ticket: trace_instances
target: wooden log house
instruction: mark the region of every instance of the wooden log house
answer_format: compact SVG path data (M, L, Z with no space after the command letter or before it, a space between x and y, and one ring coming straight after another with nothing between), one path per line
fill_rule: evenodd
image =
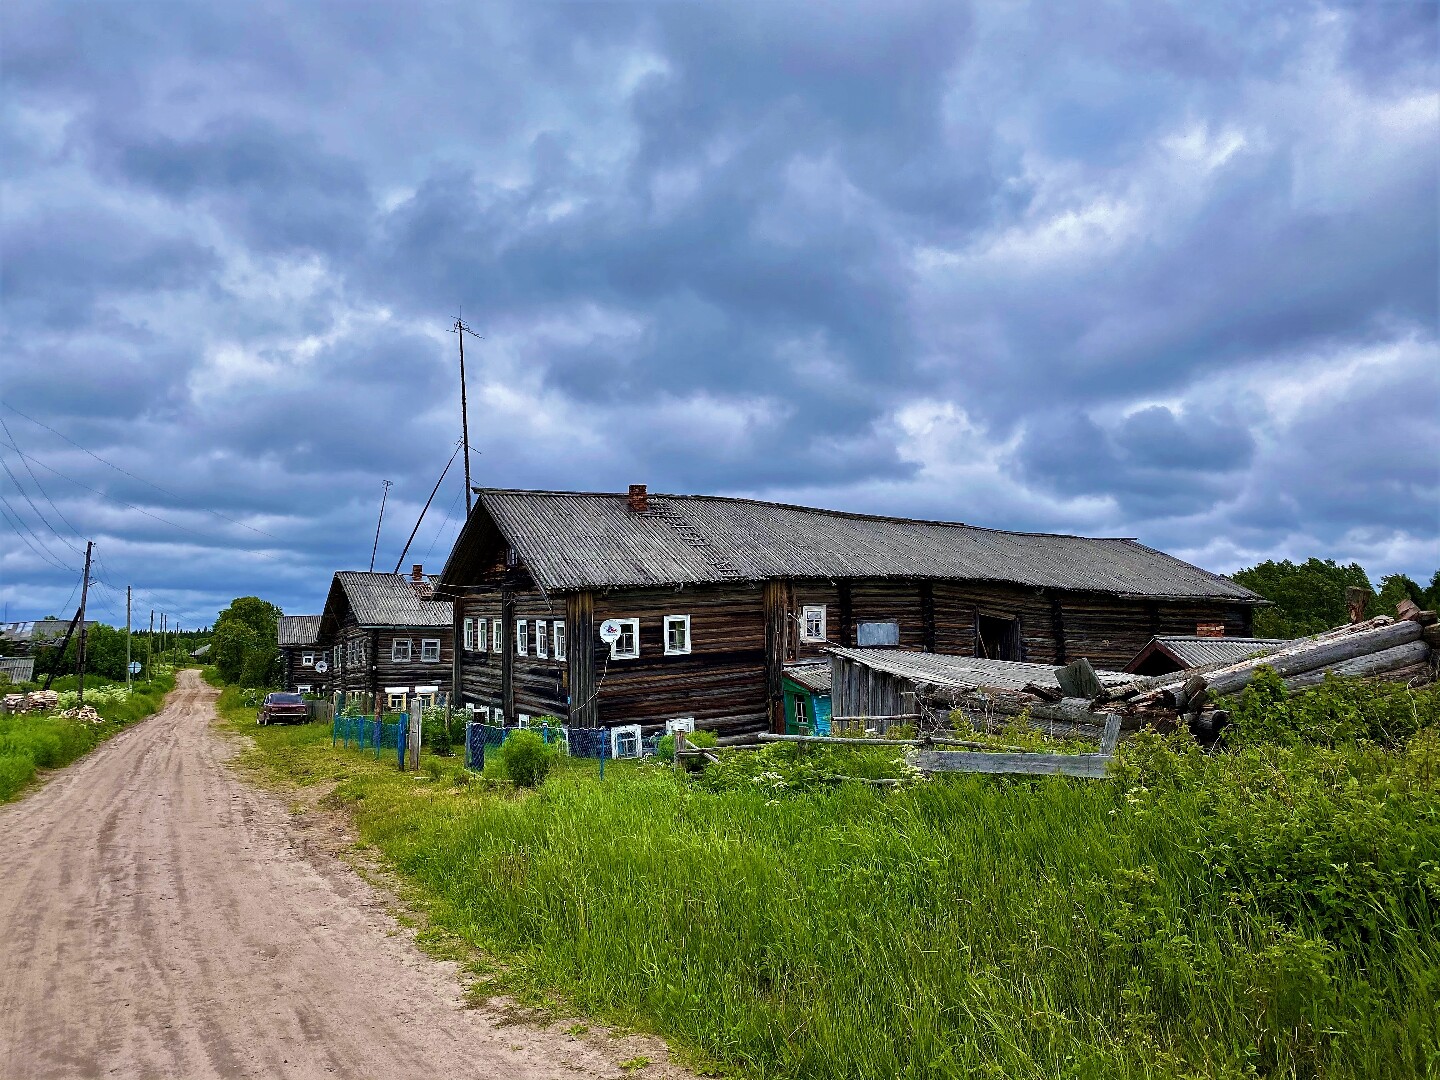
M277 634L283 674L283 684L287 691L325 695L330 693L333 670L330 653L320 646L320 629L322 616L318 615L281 616L278 621ZM321 665L324 670L317 670L317 665Z
M417 564L408 578L403 574L345 571L335 573L320 621L319 642L328 650L333 689L391 709L403 709L405 694L421 692L419 688L436 687L436 691L425 694L428 704L434 704L440 694L450 694L454 659L451 601L435 597L436 579Z
M1100 667L1122 666L1156 634L1214 632L1249 637L1258 596L1235 583L1130 540L1008 532L955 524L844 513L742 499L652 494L639 484L622 494L477 489L478 500L439 579L438 593L454 601L456 699L509 724L548 714L580 727L640 722L648 730L685 717L725 735L784 730L784 665L822 658L828 645L884 647L1060 665L1083 655ZM607 645L598 633L605 620L616 620L621 636Z

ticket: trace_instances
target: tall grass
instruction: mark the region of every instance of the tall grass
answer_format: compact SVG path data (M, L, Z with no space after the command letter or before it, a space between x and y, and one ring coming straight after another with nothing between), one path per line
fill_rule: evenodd
M421 781L331 747L327 730L256 731L260 751L311 777L345 776L335 795L352 806L360 829L417 888L435 923L496 958L495 986L656 1031L705 1057L757 1077L1372 1077L1433 1075L1439 1068L1440 746L1423 734L1403 754L1371 749L1264 748L1216 757L1142 739L1116 778L1099 782L959 777L880 794L857 783L820 789L750 785L710 789L658 767L612 765L601 783L591 766L564 768L532 795Z
M12 800L34 781L40 770L58 768L69 764L126 726L158 711L165 696L174 686L174 675L164 674L147 683L135 683L130 695L99 693L90 700L105 722L96 724L62 718L48 713L0 715L0 802ZM92 688L92 678L86 677L87 690ZM98 690L106 684L95 682L93 687Z

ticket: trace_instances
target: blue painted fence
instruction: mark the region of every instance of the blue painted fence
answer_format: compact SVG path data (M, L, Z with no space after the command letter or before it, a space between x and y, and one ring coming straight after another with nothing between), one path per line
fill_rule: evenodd
M408 725L408 713L392 714L394 720L370 715L352 716L336 716L332 722L332 745L340 744L348 748L353 743L357 750L371 750L377 759L384 750L395 750L397 757L397 763L403 767Z

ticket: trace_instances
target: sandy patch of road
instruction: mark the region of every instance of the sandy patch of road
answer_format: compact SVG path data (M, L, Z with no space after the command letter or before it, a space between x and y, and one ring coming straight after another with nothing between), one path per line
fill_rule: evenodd
M333 843L307 843L280 798L244 784L225 764L234 746L211 729L216 691L186 670L161 713L110 740L21 802L0 809L0 1077L167 1077L528 1078L621 1077L620 1063L643 1055L656 1063L632 1075L649 1078L684 1076L654 1040L567 1036L560 1030L512 1023L504 1006L466 1009L454 967L425 957L387 912L386 897L332 855Z

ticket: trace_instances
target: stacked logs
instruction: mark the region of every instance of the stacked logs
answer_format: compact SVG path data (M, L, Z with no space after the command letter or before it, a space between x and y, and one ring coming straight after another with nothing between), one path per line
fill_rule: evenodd
M1440 659L1440 617L1407 601L1398 606L1397 619L1382 615L1273 648L1258 649L1255 656L1239 662L1191 669L1162 676L1102 687L1084 659L1057 671L1062 687L1089 686L1085 696L1063 696L1052 688L1030 685L1023 692L992 689L961 691L922 690L922 705L935 716L957 707L985 727L1000 726L1022 713L1037 728L1064 735L1097 736L1108 713L1120 714L1123 730L1132 731L1149 725L1168 731L1185 724L1200 737L1215 733L1229 718L1215 703L1242 692L1263 665L1275 671L1291 691L1321 684L1327 674L1392 681L1427 682L1435 680Z

